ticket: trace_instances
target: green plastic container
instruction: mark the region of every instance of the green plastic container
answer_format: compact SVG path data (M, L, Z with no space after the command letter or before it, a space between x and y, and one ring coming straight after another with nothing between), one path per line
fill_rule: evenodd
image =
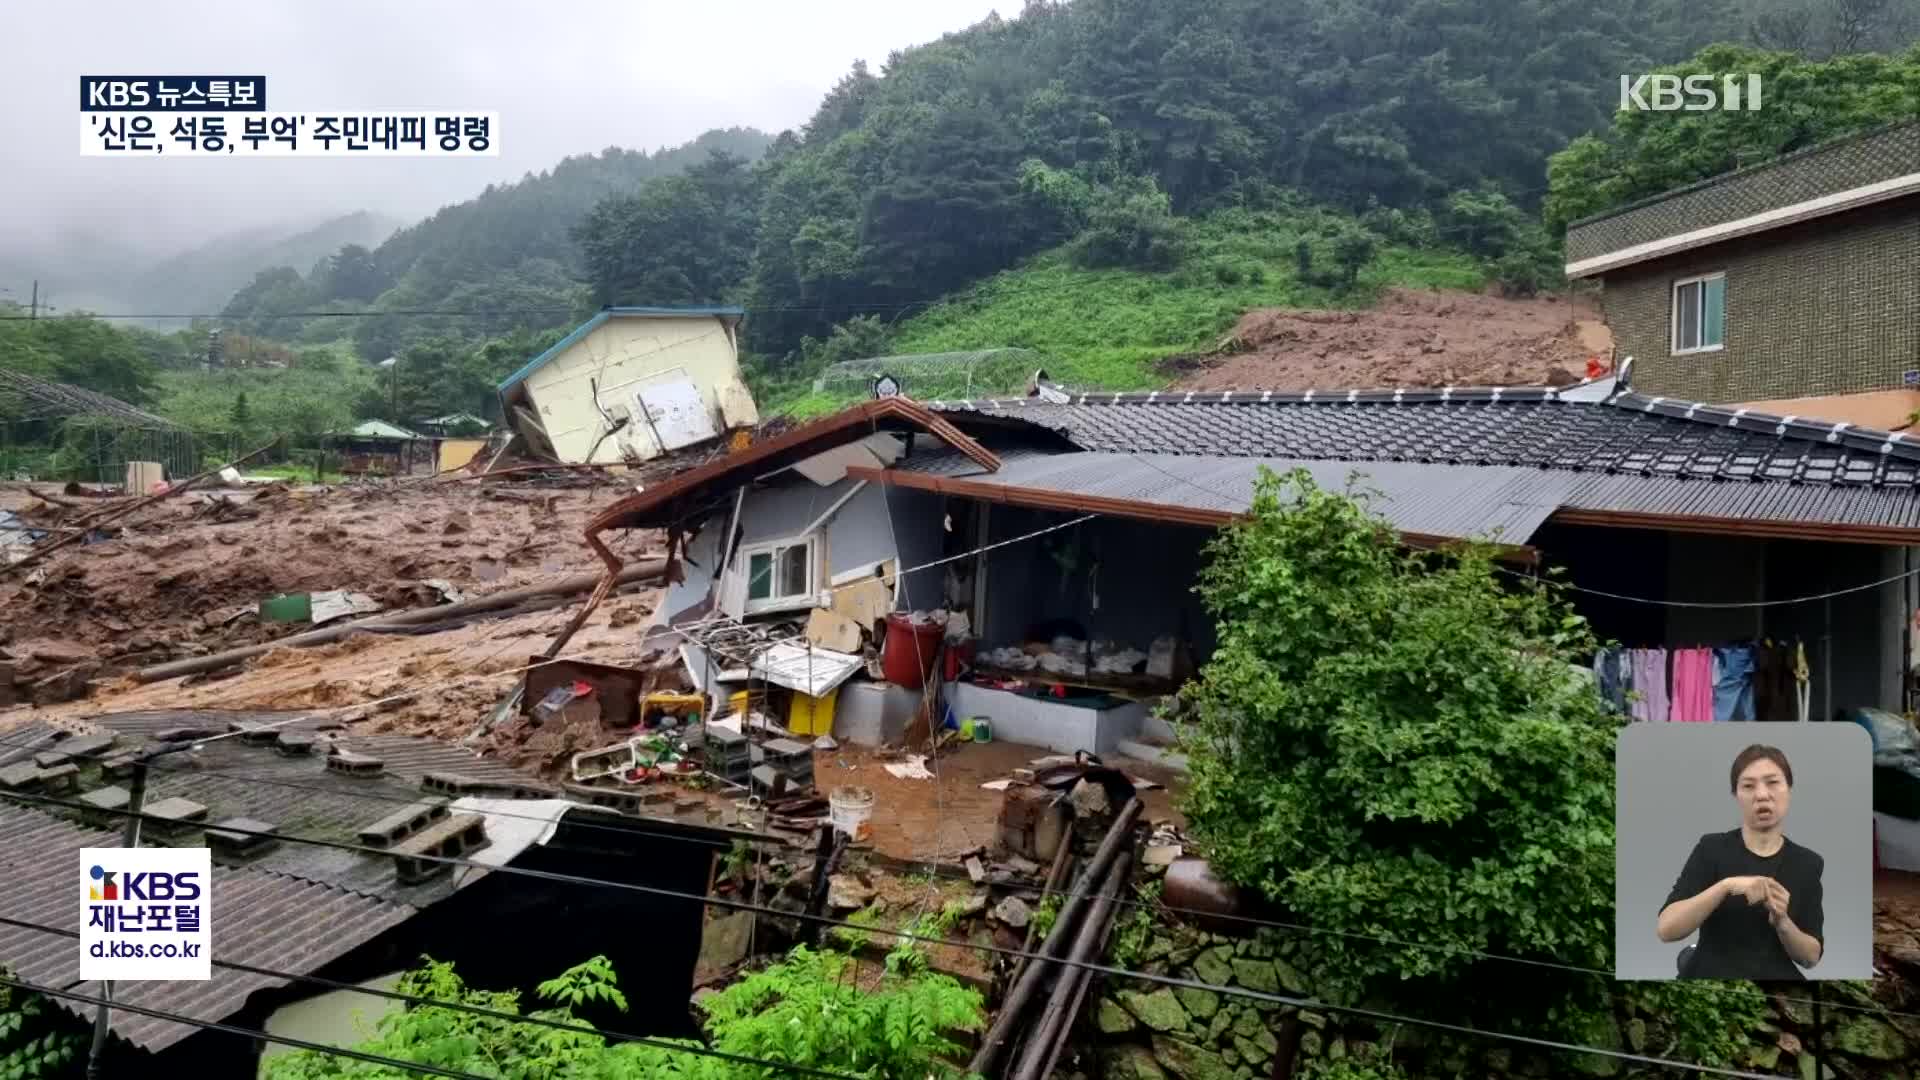
M265 622L310 622L312 614L311 595L307 593L276 596L262 601L259 606L259 617Z

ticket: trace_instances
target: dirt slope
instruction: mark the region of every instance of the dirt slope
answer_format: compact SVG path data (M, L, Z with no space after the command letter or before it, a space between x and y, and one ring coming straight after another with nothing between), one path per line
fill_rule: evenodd
M1262 309L1246 313L1215 354L1179 358L1168 365L1179 389L1274 389L1281 390L1566 384L1584 377L1589 357L1607 362L1612 338L1592 307L1551 295L1522 300L1460 292L1389 290L1375 307L1360 311Z

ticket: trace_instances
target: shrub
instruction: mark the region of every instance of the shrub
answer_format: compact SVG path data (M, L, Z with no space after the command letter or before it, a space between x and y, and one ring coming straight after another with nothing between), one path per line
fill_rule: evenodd
M1613 740L1616 724L1572 663L1591 654L1595 639L1551 585L1498 574L1489 546L1471 545L1441 553L1409 553L1361 495L1320 490L1304 471L1283 479L1263 471L1249 517L1214 539L1198 590L1217 621L1218 650L1182 695L1193 775L1184 810L1217 872L1270 898L1331 934L1317 939L1331 970L1359 985L1466 972L1469 950L1536 956L1605 969L1611 963L1613 874ZM1381 948L1341 933L1429 943L1437 949Z

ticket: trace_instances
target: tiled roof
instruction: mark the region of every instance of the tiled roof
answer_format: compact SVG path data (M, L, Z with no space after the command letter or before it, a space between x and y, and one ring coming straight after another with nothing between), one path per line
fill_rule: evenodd
M449 744L398 735L340 735L343 748L382 759L382 775L353 778L325 769L323 746L314 755L290 756L234 738L208 742L196 751L156 760L149 774L148 805L173 795L207 806L206 824L243 816L273 825L290 835L357 845L359 830L424 797L418 781L427 772L453 773L484 782L537 785L536 778ZM452 894L466 877L445 874L416 885L399 885L392 860L378 856L290 841L234 861L216 854L211 923L215 956L299 974L315 971ZM117 817L44 809L0 799L0 911L17 918L75 930L78 849L121 846ZM128 983L115 992L130 1003L215 1021L242 1009L251 993L285 981L216 968L211 981ZM162 730L189 727L223 729L229 724L285 724L278 730L310 732L339 725L297 713L156 710L94 716L74 725L121 735L117 749L147 744ZM80 985L74 939L0 925L0 964L27 980L93 995L93 984ZM195 1033L195 1027L129 1013L115 1013L113 1032L156 1053ZM53 726L39 722L0 733L0 764L58 746ZM173 834L149 830L144 844L201 843L197 829ZM81 774L87 789L124 781L106 781L89 768ZM62 1000L62 1004L90 1018L92 1006ZM509 856L512 844L496 836L495 853Z
M215 957L236 957L258 966L299 973L314 970L418 913L415 907L259 869L215 867L209 923ZM120 846L118 833L82 827L34 810L0 804L0 910L11 917L73 931L78 929L79 849ZM115 997L128 1003L214 1021L240 1010L252 993L287 981L216 967L207 981L120 983ZM78 943L72 938L0 924L0 963L26 981L97 996L98 985L78 980ZM146 1050L158 1052L199 1031L193 1026L124 1012L113 1014L113 1032ZM91 1019L93 1005L55 998L64 1007Z
M1904 435L1627 394L1606 402L1569 402L1552 390L1511 389L1301 392L1266 391L1077 395L1070 404L1049 404L1032 398L932 403L930 408L960 417L1002 418L1048 429L1083 450L1368 462L1407 462L1509 466L1629 475L1911 490L1920 482L1920 442Z
M1692 231L1753 217L1873 184L1884 184L1920 171L1920 124L1902 123L1843 137L1622 206L1570 224L1565 241L1567 263L1573 264Z

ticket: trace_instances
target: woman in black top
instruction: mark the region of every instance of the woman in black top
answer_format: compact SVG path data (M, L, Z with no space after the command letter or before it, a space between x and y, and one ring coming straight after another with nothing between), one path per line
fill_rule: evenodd
M1657 919L1657 934L1663 942L1676 942L1699 930L1699 945L1682 976L1688 978L1771 980L1804 980L1801 969L1816 966L1824 951L1821 878L1825 861L1816 853L1787 839L1781 831L1789 808L1793 778L1787 758L1779 749L1755 744L1740 752L1732 766L1729 780L1743 820L1740 829L1703 836L1693 850Z

